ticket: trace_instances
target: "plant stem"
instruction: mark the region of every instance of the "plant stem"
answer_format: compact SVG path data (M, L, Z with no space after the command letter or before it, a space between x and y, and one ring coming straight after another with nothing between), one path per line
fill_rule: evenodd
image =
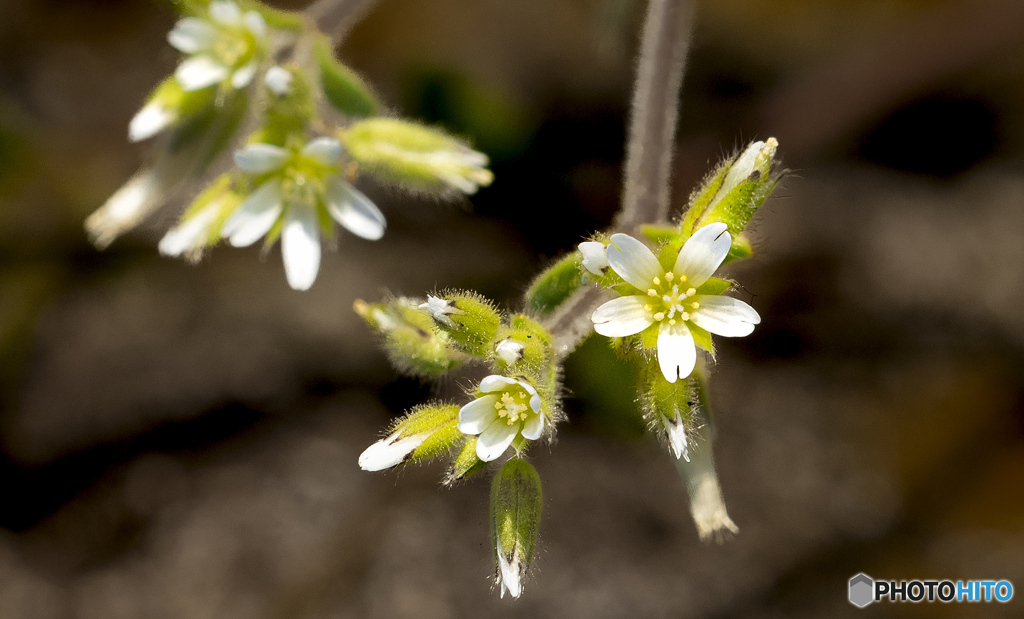
M621 208L615 219L614 228L618 231L633 234L638 225L666 220L670 202L670 177L679 100L694 11L695 0L650 0L643 32L637 79L635 83ZM544 323L552 335L557 356L562 359L594 331L590 314L607 299L606 293L594 287L583 287L561 305Z
M320 31L328 35L337 46L348 32L348 31L376 0L318 0L305 9L305 14L315 22Z
M628 233L641 224L662 221L667 217L670 200L670 176L680 91L689 44L695 3L691 0L650 0L642 37L642 44L633 97L621 209L616 217L615 228Z

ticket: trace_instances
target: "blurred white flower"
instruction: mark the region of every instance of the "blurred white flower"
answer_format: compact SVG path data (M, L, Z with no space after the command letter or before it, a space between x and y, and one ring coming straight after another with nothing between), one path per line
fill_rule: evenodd
M231 0L215 0L209 4L208 15L203 17L187 17L179 20L168 36L168 42L188 57L177 68L175 75L183 90L187 92L201 89L224 82L236 89L244 88L250 83L258 69L267 36L267 26L262 16L256 11L244 12Z
M288 283L294 290L305 290L311 287L318 273L321 256L320 208L325 207L328 215L355 235L368 240L379 240L387 227L384 216L370 200L341 177L338 165L342 152L340 142L331 138L322 137L309 141L300 151L262 143L251 144L235 153L235 161L241 169L259 179L260 184L225 221L221 233L234 247L245 247L266 236L281 219L281 249Z

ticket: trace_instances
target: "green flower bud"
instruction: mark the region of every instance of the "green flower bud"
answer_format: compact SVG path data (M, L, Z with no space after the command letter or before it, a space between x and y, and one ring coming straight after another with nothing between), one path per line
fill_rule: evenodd
M325 37L317 40L314 52L320 71L320 78L324 96L333 107L346 116L359 118L371 116L377 113L379 105L368 87L356 73L335 59L331 41Z
M509 327L501 329L494 353L495 370L506 375L524 373L543 381L545 377L541 375L542 369L550 365L552 360L551 337L541 324L522 314L512 316Z
M435 457L449 451L463 436L456 426L459 408L455 405L439 404L431 404L414 409L394 424L388 436L367 448L359 457L359 465L363 470L377 471L392 467L403 462L415 462Z
M553 312L557 307L571 296L581 286L581 276L578 268L583 256L578 252L574 252L562 258L546 269L532 282L525 295L527 305L530 311L543 315Z
M249 144L263 143L279 146L286 146L291 141L303 143L307 140L306 129L316 114L311 88L303 73L297 66L281 67L276 66L267 71L265 83L269 90L265 112L265 121L261 128L252 134L248 140ZM286 87L282 84L287 74Z
M514 598L518 598L522 591L522 582L526 575L534 554L542 507L542 495L540 479L534 467L523 460L515 458L508 461L496 475L492 484L490 509L492 538L497 564L497 582L501 588L502 598L506 591Z
M487 463L480 459L477 455L477 436L466 436L464 441L460 449L449 470L444 483L450 485L469 477L486 467Z
M454 189L469 195L475 193L480 186L490 185L493 180L493 173L485 167L490 163L487 156L471 148L440 130L402 120L389 118L372 118L355 124L338 135L355 162L371 173L415 191L437 193Z
M658 433L664 438L676 458L689 461L689 447L694 429L693 421L698 402L695 374L686 379L668 383L655 362L646 362L640 375L640 403L651 430Z
M764 142L752 142L742 153L724 162L706 178L704 184L691 198L691 204L680 227L683 236L688 238L695 230L712 223L721 222L726 224L734 239L742 232L757 210L770 195L779 182L781 174L774 174L772 169L778 143L773 137Z
M467 357L451 345L444 334L436 332L431 318L425 315L410 300L399 298L386 303L368 304L361 300L355 300L354 311L366 320L369 326L384 336L384 347L393 365L405 373L418 376L441 376L463 364Z
M489 356L493 352L501 320L498 313L490 302L481 296L470 292L447 292L438 296L428 295L427 301L419 306L433 318L436 328L447 336L451 343L465 352L477 356Z

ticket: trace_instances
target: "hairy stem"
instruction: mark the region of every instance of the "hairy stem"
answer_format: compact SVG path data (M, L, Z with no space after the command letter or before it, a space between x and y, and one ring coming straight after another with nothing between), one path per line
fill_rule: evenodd
M650 0L642 38L642 45L633 97L622 204L614 225L615 230L633 234L638 225L664 220L667 216L670 199L670 165L672 159L680 89L682 82L694 11L694 0ZM590 316L594 310L607 299L606 293L593 287L585 287L574 294L545 321L545 326L553 336L557 356L562 359L594 331Z
M674 137L678 115L679 93L682 82L694 11L694 0L650 0L642 37L642 43L634 92L621 208L615 222L615 228L630 233L637 225L664 220L667 216L670 199L670 176Z
M340 42L348 32L348 31L371 6L376 0L317 0L305 10L306 15L315 22L319 30L328 35L336 45Z

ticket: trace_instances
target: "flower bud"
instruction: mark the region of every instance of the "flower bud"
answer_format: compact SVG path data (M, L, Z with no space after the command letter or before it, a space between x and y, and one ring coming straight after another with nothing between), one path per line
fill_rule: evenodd
M665 379L655 363L647 363L640 375L641 385L639 390L641 403L646 417L652 430L659 432L666 441L675 458L690 461L689 449L692 440L693 420L695 411L698 407L696 384L697 379L695 374L684 380L670 382Z
M138 142L154 136L192 116L214 100L214 93L209 90L185 92L177 80L173 76L164 80L155 90L145 104L129 123L129 141Z
M377 101L363 80L353 71L336 60L333 53L331 41L325 37L317 40L314 51L320 71L321 84L325 98L337 110L348 117L361 118L375 115L379 107Z
M530 311L543 315L551 313L571 296L581 286L581 279L578 265L581 259L579 252L573 252L554 263L537 276L529 287L525 295L527 305Z
M463 437L456 426L459 406L433 403L413 410L395 424L388 436L367 448L359 457L359 467L367 471L377 471L392 467L403 462L414 462L434 457L446 452Z
M710 175L706 178L703 186L691 198L691 204L684 218L681 229L684 236L689 237L694 231L712 223L721 222L726 224L735 239L746 226L756 211L770 195L780 180L782 174L772 174L778 142L772 137L764 142L753 142L743 152L724 162Z
M444 483L447 485L451 485L476 473L484 468L488 464L478 458L477 451L477 436L466 436L464 441L450 467Z
M501 329L500 338L495 347L495 362L497 371L507 374L518 372L532 376L540 383L545 383L548 379L543 373L544 369L550 367L552 359L551 337L541 324L522 314L512 315L509 327Z
M489 164L488 157L439 130L398 119L379 117L358 122L340 134L340 138L356 162L371 173L414 190L436 193L454 189L466 194L473 194L482 186L488 186L493 180L493 173L485 167Z
M368 304L361 300L354 301L354 311L366 320L369 326L383 335L386 352L395 367L408 374L420 376L441 376L462 364L466 359L465 355L450 345L444 335L435 331L431 318L420 311L415 304L404 298L399 298L386 303Z
M447 292L438 296L428 295L427 301L419 306L433 319L436 327L445 334L453 345L465 352L477 356L490 356L496 343L497 334L501 318L490 302L479 295L468 292Z
M501 588L501 597L507 591L514 599L521 595L523 582L533 557L537 536L542 507L542 495L540 479L534 467L524 460L513 458L507 462L496 475L492 484L490 509L492 538L497 564L496 580Z

